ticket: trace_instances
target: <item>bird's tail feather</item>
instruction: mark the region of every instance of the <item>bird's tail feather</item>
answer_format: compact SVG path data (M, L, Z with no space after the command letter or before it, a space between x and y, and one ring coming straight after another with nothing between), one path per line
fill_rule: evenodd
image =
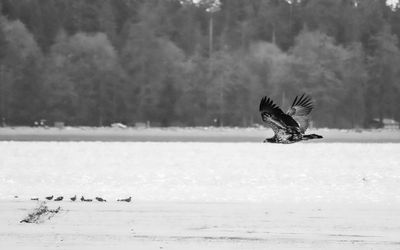
M315 139L319 139L324 138L320 135L314 134L310 134L306 135L303 135L303 140Z

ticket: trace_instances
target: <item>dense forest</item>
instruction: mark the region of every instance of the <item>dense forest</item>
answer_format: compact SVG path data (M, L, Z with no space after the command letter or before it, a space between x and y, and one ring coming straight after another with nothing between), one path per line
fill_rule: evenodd
M45 118L48 122L61 121L69 125L105 126L118 121L132 126L137 122L149 122L155 126L203 126L212 125L235 126L250 126L261 123L257 104L263 95L270 96L286 109L295 95L309 93L315 101L313 120L315 126L343 128L366 127L371 119L393 118L400 121L400 5L388 6L384 0L202 0L194 1L182 0L0 0L0 115L3 125L33 125L34 121Z

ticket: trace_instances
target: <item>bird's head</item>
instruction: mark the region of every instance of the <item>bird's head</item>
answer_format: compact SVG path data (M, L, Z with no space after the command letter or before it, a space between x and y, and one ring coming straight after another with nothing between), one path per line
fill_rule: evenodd
M270 120L272 118L272 114L267 112L263 112L262 114L262 118L265 122L265 120Z

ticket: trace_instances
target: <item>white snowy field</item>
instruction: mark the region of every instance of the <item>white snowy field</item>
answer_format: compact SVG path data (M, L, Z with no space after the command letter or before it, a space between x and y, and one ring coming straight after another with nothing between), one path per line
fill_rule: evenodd
M318 249L359 250L370 249L394 250L400 247L399 208L371 204L367 206L356 205L348 206L337 205L333 206L300 204L277 205L273 203L262 203L242 202L238 203L172 202L143 202L125 203L109 202L105 203L59 202L51 202L47 204L53 208L61 206L63 210L51 219L41 224L32 224L18 223L38 205L33 201L0 201L0 249L26 249L33 250L46 249L50 250L57 249L79 250L84 249L98 250L109 249L124 249L157 250L161 249L182 250L204 249L209 250L248 250L283 249L287 250L300 249Z
M255 143L181 143L89 142L0 142L0 198L7 199L17 196L24 199L54 195L72 196L76 194L90 197L99 196L110 199L132 196L137 200L154 201L195 201L218 202L222 201L289 202L381 202L400 203L400 144L317 143L300 143L289 145L282 145Z
M300 143L285 145L255 143L93 142L0 142L0 249L155 249L271 249L400 249L400 143ZM29 198L37 197L41 199L49 195L69 197L75 195L91 198L100 196L110 201L106 203L89 203L65 201L47 203L51 207L61 206L62 212L43 224L22 224L18 222L38 205ZM116 198L134 197L132 203L117 203Z

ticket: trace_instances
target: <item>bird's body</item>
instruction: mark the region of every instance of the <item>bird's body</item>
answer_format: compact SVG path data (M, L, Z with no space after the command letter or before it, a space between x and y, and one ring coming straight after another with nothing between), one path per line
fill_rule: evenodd
M131 197L124 199L119 199L116 201L125 202L131 202Z
M44 197L48 200L52 200L54 196L53 195L52 196Z
M55 199L53 200L56 201L62 201L63 200L63 196L60 196Z
M274 137L265 139L264 142L289 144L303 140L322 138L322 136L314 134L306 135L304 134L309 124L309 115L313 107L311 99L303 94L300 98L296 97L292 105L285 114L270 98L264 97L261 100L259 109L262 119L267 125L273 129L274 133Z
M85 199L82 195L81 200L81 201L86 202L92 202L92 199Z
M96 197L95 199L100 202L106 202L106 200L100 197Z
M76 197L77 199L76 195L70 198L71 201L76 201Z

